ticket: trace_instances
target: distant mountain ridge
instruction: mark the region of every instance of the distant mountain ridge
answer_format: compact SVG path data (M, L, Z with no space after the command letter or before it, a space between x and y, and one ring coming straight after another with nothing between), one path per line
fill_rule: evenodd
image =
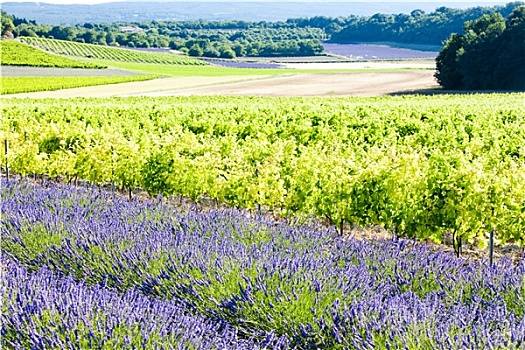
M342 17L353 15L366 16L378 13L409 13L415 9L420 9L424 11L433 11L438 7L445 6L455 8L464 8L478 6L490 6L496 4L504 4L504 2L479 3L465 2L440 2L424 3L402 2L238 2L234 1L226 2L175 2L165 1L153 2L127 1L89 5L69 5L51 4L43 2L6 2L1 5L3 10L17 17L35 21L40 24L59 25L71 25L89 23L133 22L148 21L182 21L203 19L208 20L225 20L272 21L283 21L290 18L301 18L317 16Z

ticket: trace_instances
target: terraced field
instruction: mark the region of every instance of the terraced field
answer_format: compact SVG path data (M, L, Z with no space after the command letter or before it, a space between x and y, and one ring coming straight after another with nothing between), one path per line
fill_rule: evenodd
M106 66L89 63L80 62L69 58L49 53L31 46L12 40L0 40L1 54L1 65L44 67L81 68L104 68Z
M155 53L138 51L98 45L79 43L67 41L43 38L21 37L20 40L28 44L50 52L68 56L101 59L129 62L167 64L180 65L206 65L206 63L190 57L166 53Z

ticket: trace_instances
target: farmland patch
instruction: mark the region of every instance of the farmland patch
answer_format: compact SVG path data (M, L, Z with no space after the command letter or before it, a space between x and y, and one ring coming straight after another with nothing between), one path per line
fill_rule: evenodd
M353 44L334 44L326 43L323 44L325 52L361 60L378 59L396 59L419 58L434 58L437 56L437 52L433 51L427 51L415 50L407 48L397 48L386 45L368 44L357 43Z

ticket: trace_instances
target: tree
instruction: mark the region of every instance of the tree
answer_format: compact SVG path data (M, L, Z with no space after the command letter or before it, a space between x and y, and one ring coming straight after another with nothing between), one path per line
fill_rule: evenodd
M62 40L73 41L77 35L77 33L73 27L67 26L54 26L51 30L49 34L53 36L56 39Z
M200 57L202 56L204 52L202 48L199 45L195 44L189 49L188 55L195 57Z
M220 53L217 49L210 45L211 46L206 47L204 51L203 52L202 56L207 57L213 58L217 58L220 57ZM190 51L191 53L191 50Z
M507 86L511 89L521 90L525 90L525 6L520 6L513 11L509 16L506 22L506 30L502 33L499 45L496 49L499 54L499 63L494 67L495 73L503 86Z
M410 16L417 19L423 17L425 15L425 11L424 11L420 9L415 9L417 10L413 10L410 14Z
M498 12L490 15L485 14L476 20L471 22L466 22L465 27L464 44L465 48L459 63L459 68L462 72L464 87L468 89L490 89L497 88L497 77L494 76L494 67L498 64L499 58L499 53L495 50L499 46L497 43L499 37L505 29L505 20Z
M163 35L159 36L158 36L156 41L155 44L156 47L163 48L169 47L170 42L168 37L166 36L161 36Z
M16 37L24 36L25 37L37 37L37 35L33 29L32 28L32 27L26 24L21 24L15 28L14 32Z
M97 32L91 29L84 32L84 33L77 37L83 39L85 43L95 43L97 39Z
M438 55L436 59L436 71L435 76L439 84L446 89L461 89L463 85L463 75L457 63L458 57L462 52L464 44L463 36L458 34L453 34L446 42L443 48Z
M1 19L2 31L1 33L2 37L8 36L12 35L12 33L15 28L15 26L13 22L13 17L4 11L2 9L1 14Z
M321 43L317 40L309 40L305 41L301 41L298 43L299 47L299 52L301 55L312 56L319 54L323 51L323 47Z
M223 58L232 59L236 57L236 54L229 45L223 45L219 47L220 57Z
M108 45L115 45L116 39L115 34L112 32L107 32L105 39L105 41L107 44Z
M440 85L447 89L492 90L525 89L525 4L516 8L505 21L501 14L495 13L489 15L485 14L473 21L466 22L464 27L465 35L454 34L446 41L436 60L436 77Z

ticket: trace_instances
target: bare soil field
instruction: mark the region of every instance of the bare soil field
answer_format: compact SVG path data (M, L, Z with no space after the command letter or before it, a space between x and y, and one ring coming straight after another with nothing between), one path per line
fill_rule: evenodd
M273 76L186 77L164 78L141 82L136 82L79 88L56 91L29 93L8 95L2 97L33 98L61 98L84 97L141 96L176 96L199 95L234 95L257 96L377 96L431 90L439 87L433 76L434 70L409 70L400 72L374 72L321 74L317 73L309 74L296 74Z
M437 88L438 84L434 80L433 71L408 71L402 72L346 73L324 74L301 74L289 76L283 76L226 84L184 89L175 91L153 92L145 95L152 96L183 95L237 95L260 96L376 96L417 91Z

